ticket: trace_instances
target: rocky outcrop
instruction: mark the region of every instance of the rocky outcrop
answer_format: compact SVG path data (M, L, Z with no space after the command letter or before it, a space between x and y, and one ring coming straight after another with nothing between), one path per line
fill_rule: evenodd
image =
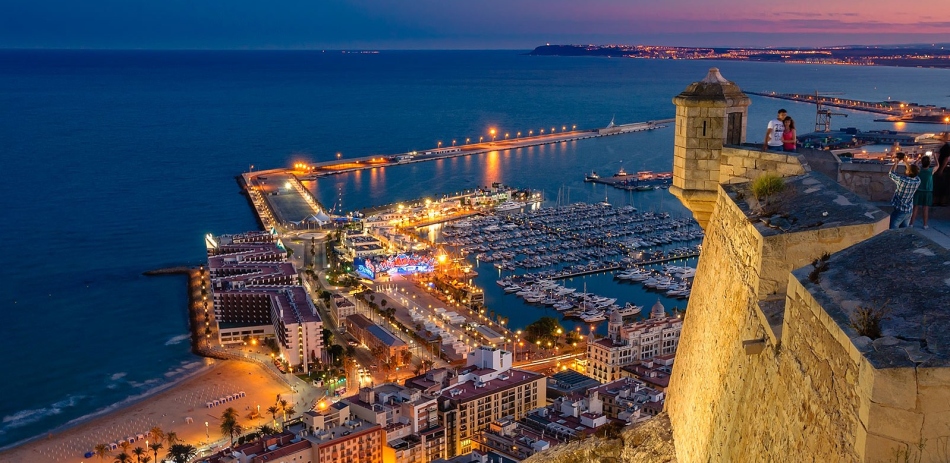
M584 440L558 446L523 460L523 463L676 463L676 459L671 426L668 416L664 413L622 433L618 439L610 439L594 437Z

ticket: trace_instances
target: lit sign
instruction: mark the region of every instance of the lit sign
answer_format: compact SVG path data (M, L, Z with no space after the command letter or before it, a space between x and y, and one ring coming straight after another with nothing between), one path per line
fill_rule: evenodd
M431 273L434 269L436 261L432 256L423 256L412 254L398 254L376 262L370 261L369 259L359 258L354 258L354 267L359 275L373 280L377 274L385 272L391 275L398 274Z
M371 261L367 259L361 258L354 258L354 267L358 274L371 280L375 280L376 269L375 265Z

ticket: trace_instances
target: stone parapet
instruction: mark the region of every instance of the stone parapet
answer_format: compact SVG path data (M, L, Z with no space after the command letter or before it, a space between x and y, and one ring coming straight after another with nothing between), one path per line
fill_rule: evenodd
M809 170L808 167L796 153L785 153L761 150L748 147L732 146L727 146L723 148L718 169L719 173L719 183L738 183L751 181L767 173L785 177L805 174Z
M816 282L808 277L809 267L796 270L789 284L790 300L793 291L797 300L806 301L809 308L821 321L824 329L833 334L837 342L860 367L857 380L859 425L855 437L855 447L864 462L892 460L896 454L908 455L909 461L944 462L950 449L950 293L950 252L914 231L889 231L835 254L827 261L828 267ZM859 308L884 309L880 338L872 340L858 332L854 321Z
M896 189L896 185L888 176L891 166L885 164L841 163L838 167L838 182L846 188L863 198L870 201L890 201Z
M851 385L846 381L817 381L810 377L818 371L829 377L839 373L857 379L858 369L846 350L835 346L833 335L822 329L820 319L809 312L800 317L794 312L784 315L781 345L769 334L770 328L760 313L760 289L766 255L775 251L765 248L769 237L763 235L738 204L722 188L708 227L674 369L666 407L673 425L678 461L800 461L805 454L808 461L856 461L857 454L852 445L844 445L858 424L858 408ZM765 348L757 355L748 355L743 348L743 341L763 340ZM850 412L841 412L839 403L855 404ZM788 305L784 297L779 302Z

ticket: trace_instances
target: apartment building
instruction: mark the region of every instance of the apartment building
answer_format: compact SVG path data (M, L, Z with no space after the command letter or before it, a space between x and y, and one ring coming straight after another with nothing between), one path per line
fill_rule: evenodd
M517 420L526 415L530 410L544 406L546 400L545 377L538 373L511 369L512 353L498 349L482 346L469 354L467 365L454 376L441 378L449 383L448 387L443 388L438 398L441 420L446 432L446 450L449 457L472 452L473 441L480 432L489 427L492 422L507 417ZM423 380L414 377L411 384L426 385Z
M587 352L587 375L603 383L611 382L623 377L622 367L663 355L675 354L682 328L682 318L667 316L661 303L657 301L653 308L649 319L625 325L617 312L612 313L608 325L608 336L588 343Z

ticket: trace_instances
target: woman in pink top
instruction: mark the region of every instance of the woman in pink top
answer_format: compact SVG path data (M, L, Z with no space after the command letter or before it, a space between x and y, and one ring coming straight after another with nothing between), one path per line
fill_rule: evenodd
M790 117L786 117L783 121L785 129L782 135L783 146L783 150L787 152L797 152L797 135L793 119Z

